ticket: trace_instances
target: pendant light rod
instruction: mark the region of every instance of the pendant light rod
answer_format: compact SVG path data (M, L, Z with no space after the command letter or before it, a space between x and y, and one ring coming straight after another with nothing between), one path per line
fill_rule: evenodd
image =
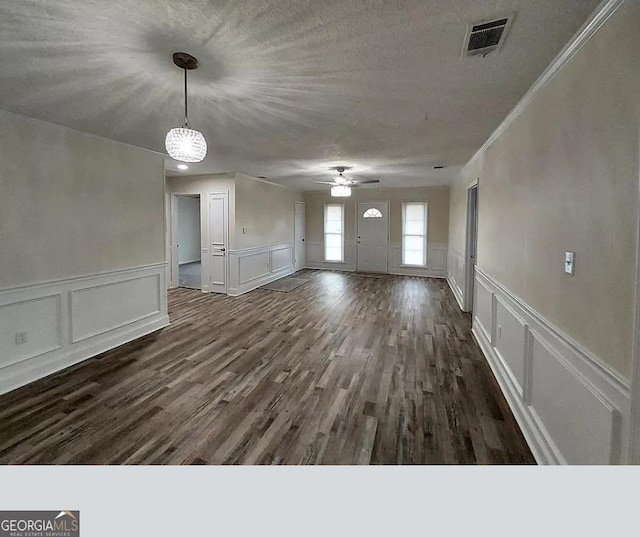
M185 67L184 72L184 96L185 94L184 102L184 106L185 120L184 124L187 128L188 126L188 102L187 95L188 97L187 88L187 70Z
M185 122L185 127L188 127L188 90L187 71L195 69L198 67L198 60L193 56L184 52L177 52L173 54L173 61L176 66L184 70L184 96L185 100L184 104Z

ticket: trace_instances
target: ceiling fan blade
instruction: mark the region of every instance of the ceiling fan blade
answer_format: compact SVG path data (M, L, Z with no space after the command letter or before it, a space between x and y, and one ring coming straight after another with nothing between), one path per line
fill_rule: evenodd
M380 180L377 180L373 179L371 180L365 180L357 182L360 184L375 184L380 183Z
M319 184L335 185L337 183L325 181L313 181L314 183Z

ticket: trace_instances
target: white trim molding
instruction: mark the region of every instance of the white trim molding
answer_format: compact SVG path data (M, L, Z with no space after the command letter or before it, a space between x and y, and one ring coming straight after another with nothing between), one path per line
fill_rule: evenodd
M594 12L559 53L508 115L477 151L469 161L470 162L485 152L505 131L528 106L542 89L562 70L576 53L593 37L600 28L618 9L627 0L604 0Z
M228 295L233 296L238 296L283 277L290 275L295 272L294 259L294 242L273 245L233 250L228 251L229 265L229 280Z
M474 291L473 325L472 332L483 351L537 461L542 464L618 464L628 462L630 387L627 381L495 280L476 267Z
M164 327L168 325L166 282L166 262L156 264L61 280L50 281L22 287L0 290L0 325L4 328L0 333L0 393L5 393ZM18 345L16 335L24 333L26 341Z

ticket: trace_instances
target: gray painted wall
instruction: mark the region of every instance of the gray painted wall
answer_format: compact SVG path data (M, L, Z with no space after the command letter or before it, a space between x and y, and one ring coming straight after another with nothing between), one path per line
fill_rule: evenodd
M0 200L0 288L12 287L164 262L164 164L160 155L95 136L6 113L0 111L0 182L2 189Z

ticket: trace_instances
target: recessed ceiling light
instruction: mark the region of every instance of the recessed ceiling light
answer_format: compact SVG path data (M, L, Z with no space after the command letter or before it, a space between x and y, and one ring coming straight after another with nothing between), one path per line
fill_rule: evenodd
M188 165L184 164L181 164L177 165L178 169L183 170L187 170L189 168Z

